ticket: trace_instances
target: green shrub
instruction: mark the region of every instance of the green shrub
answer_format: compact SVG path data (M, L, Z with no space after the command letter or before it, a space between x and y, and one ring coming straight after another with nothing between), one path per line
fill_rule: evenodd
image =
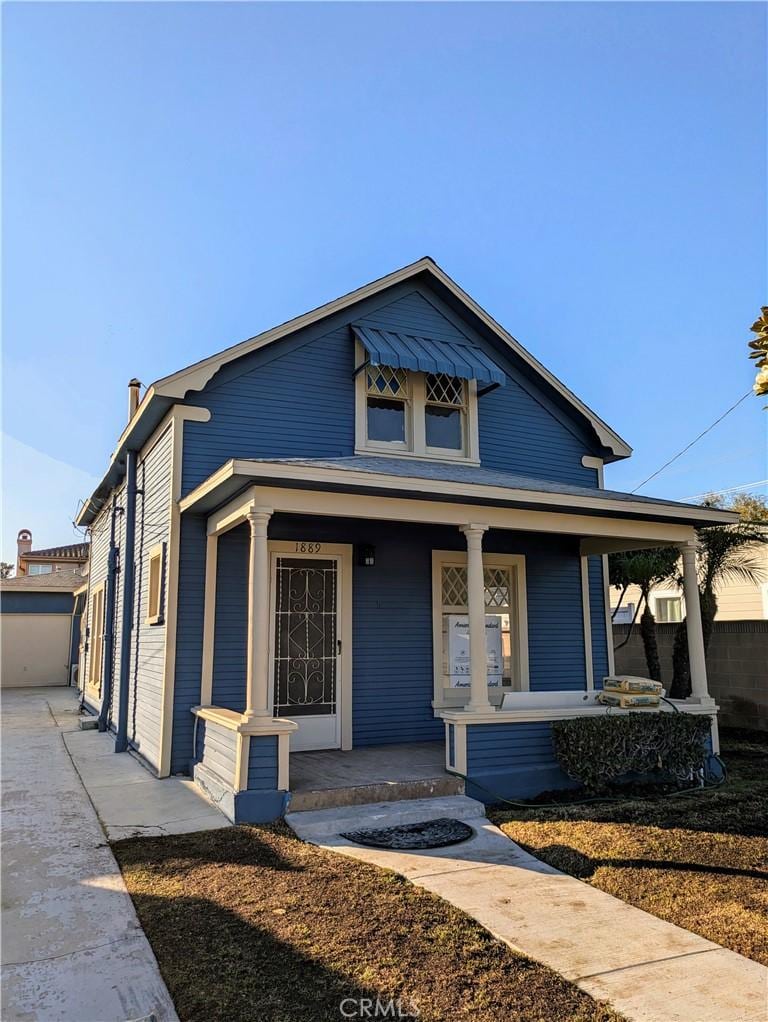
M588 791L603 792L616 780L626 774L656 771L681 779L702 767L706 754L706 739L710 732L711 721L709 716L662 712L631 712L627 714L608 714L604 716L584 717L552 722L552 730L555 755L561 767L568 776L581 782Z

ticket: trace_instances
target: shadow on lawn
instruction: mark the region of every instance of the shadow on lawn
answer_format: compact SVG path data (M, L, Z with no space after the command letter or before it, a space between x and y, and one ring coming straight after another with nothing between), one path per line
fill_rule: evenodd
M568 845L552 844L545 846L527 849L533 854L573 875L583 879L589 879L601 867L636 869L649 869L698 873L728 877L741 877L768 881L768 872L753 869L723 866L711 864L671 860L592 857Z
M332 969L270 933L266 927L206 899L133 894L134 903L182 1022L316 1022L341 1019L340 1003L348 998L358 1001L363 998L385 1002L397 997L397 992L374 990ZM403 994L403 1018L409 1003ZM347 1009L357 1008L350 1002Z
M197 869L201 863L210 866L246 865L269 871L302 873L304 866L281 855L269 841L260 837L258 827L241 826L175 836L173 841L168 841L167 836L127 838L112 844L122 867L137 865L167 873L168 866L172 865L175 873Z

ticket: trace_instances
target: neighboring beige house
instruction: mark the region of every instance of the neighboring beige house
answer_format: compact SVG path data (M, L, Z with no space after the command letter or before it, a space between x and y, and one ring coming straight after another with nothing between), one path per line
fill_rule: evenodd
M719 586L716 593L718 606L716 621L768 620L768 545L758 545L753 549L762 566L763 580L756 584L741 582L729 582ZM683 591L672 585L658 587L651 592L649 599L651 608L657 623L675 623L681 621L685 614ZM632 620L640 598L640 589L632 585L627 591L622 601L621 608L613 619L614 624L627 624ZM611 611L615 610L621 594L619 589L611 587L610 592Z
M28 529L21 529L17 536L17 554L16 577L47 574L65 569L80 568L88 562L89 543L78 543L34 550L32 546L32 532Z
M67 685L77 664L80 640L80 618L85 598L85 578L80 567L69 566L53 572L18 577L0 581L0 684L3 688L57 685Z

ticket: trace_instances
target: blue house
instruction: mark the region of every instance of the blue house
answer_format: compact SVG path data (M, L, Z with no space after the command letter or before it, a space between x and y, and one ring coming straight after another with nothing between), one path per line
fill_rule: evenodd
M131 381L130 419L102 481L78 515L91 540L86 650L80 674L85 703L115 735L116 750L134 749L159 776L188 772L239 821L279 817L290 798L293 768L306 751L329 750L351 757L364 748L422 743L441 750L445 769L481 797L531 795L563 781L552 754L551 721L606 712L594 695L614 667L606 596L608 552L672 544L683 553L693 694L679 708L712 716L716 744L715 706L708 694L696 583L695 527L734 520L730 513L604 489L603 465L631 455L628 445L427 257L318 308L151 384L139 403L139 381Z

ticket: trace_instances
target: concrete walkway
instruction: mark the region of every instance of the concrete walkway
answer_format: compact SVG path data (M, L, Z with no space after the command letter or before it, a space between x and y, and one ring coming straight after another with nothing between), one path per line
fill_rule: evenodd
M342 854L395 871L465 911L512 948L546 964L596 998L607 1000L631 1022L765 1022L767 1015L768 969L697 935L663 921L547 865L522 850L486 819L482 804L462 796L292 813L285 818L300 838ZM477 836L462 844L432 851L401 852L355 845L339 836L341 832L416 822L443 817L463 819L473 827Z
M97 816L64 743L82 744L81 767L85 761L85 747L103 747L112 741L93 732L79 732L76 692L62 688L5 690L2 699L2 1022L124 1022L153 1015L158 1022L173 1022L178 1019L149 944L139 924L132 903ZM129 754L108 758L102 751L100 765L93 763L94 791L122 772L138 777L134 785L119 785L127 821L129 815L125 793L130 789L139 799L149 775ZM226 826L227 820L208 804L203 807ZM176 815L192 819L185 806ZM195 803L197 822L201 814L199 798Z

